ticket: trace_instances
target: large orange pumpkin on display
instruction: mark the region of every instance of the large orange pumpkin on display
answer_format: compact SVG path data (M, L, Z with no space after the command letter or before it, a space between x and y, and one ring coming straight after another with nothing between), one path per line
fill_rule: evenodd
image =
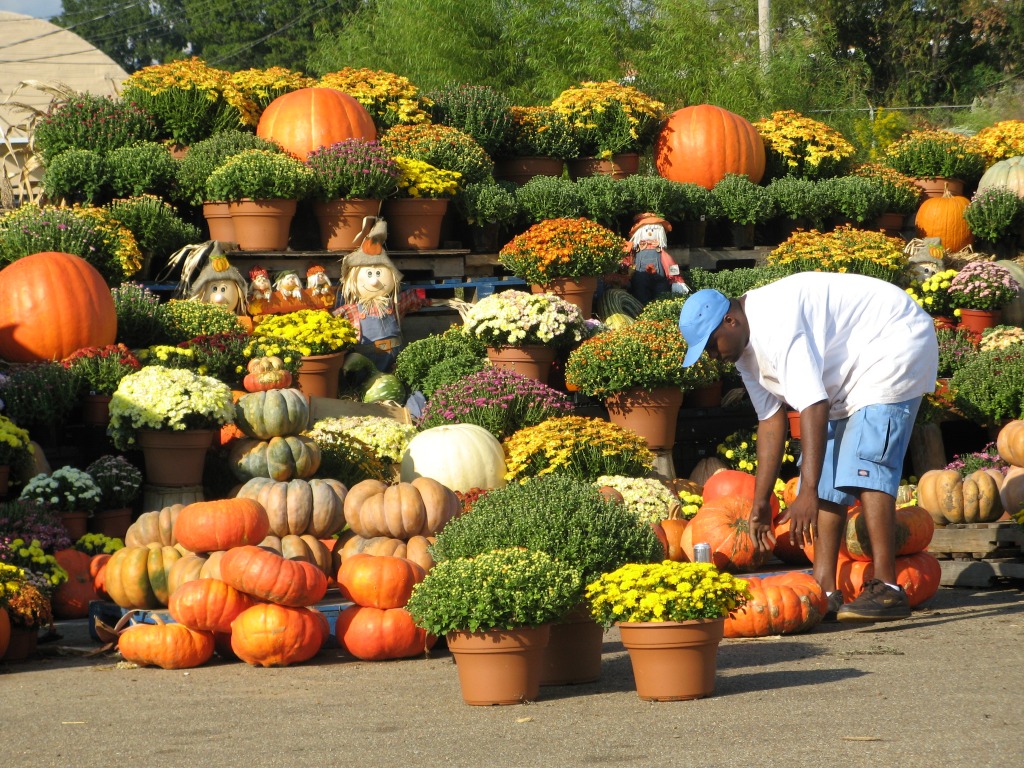
M719 107L705 104L680 109L669 116L655 143L655 160L658 173L663 177L677 182L694 183L710 189L729 173L746 175L753 183L758 183L765 173L766 155L763 140L751 123L742 117Z
M400 557L359 554L346 559L338 571L337 579L342 596L361 606L388 609L404 607L408 601L414 586L425 578L427 572L414 562Z
M324 617L317 612L306 608L285 606L272 603L261 603L245 610L231 624L231 649L241 659L250 664L266 667L273 666L285 666L306 661L316 655L326 638Z
M921 552L896 558L896 581L906 591L911 608L917 606L933 596L939 588L942 575L941 565L934 556L926 552ZM856 598L863 590L864 583L874 578L874 566L873 562L849 560L840 557L837 575L837 584L847 602Z
M254 598L217 579L205 578L187 582L172 593L168 605L169 612L175 621L192 629L216 632L230 632L232 622L240 613L256 604Z
M684 535L694 543L706 542L710 545L712 561L717 568L732 572L750 571L762 566L771 552L757 550L750 534L749 517L752 503L739 495L716 499L703 505L684 530ZM692 543L688 555L692 557Z
M983 470L978 470L963 478L957 470L936 470L926 471L920 478L918 484L918 504L930 513L936 525L993 522L1001 516L1003 509L998 484L992 476Z
M756 479L755 475L743 471L730 469L718 472L707 479L702 490L702 496L705 503L732 496L739 496L748 500L752 503L754 499L754 491ZM773 520L780 512L780 504L777 496L773 493L769 498Z
M372 141L377 138L376 128L368 112L356 99L341 91L329 88L304 88L279 96L266 107L258 123L257 135L265 139L275 141L288 153L304 161L312 150L349 139Z
M437 638L427 635L426 631L417 627L408 611L401 607L385 609L354 605L341 612L337 620L336 635L338 642L350 655L363 660L382 660L406 658L423 654L435 644Z
M1009 422L1001 428L997 436L997 447L1000 457L1009 464L1018 467L1024 467L1024 420L1014 420Z
M116 341L117 321L113 299L109 288L98 271L81 257L59 252L42 252L19 259L0 271L0 357L13 362L32 362L63 359L83 347L112 345Z
M282 605L295 607L311 605L322 599L327 589L327 578L317 566L300 560L287 560L277 553L252 545L236 547L226 552L221 560L221 579L237 589L258 598Z
M819 623L827 609L827 600L821 587L811 575L795 572L760 578L753 577L747 580L752 599L725 620L725 637L761 637L779 634L791 634L807 631Z
M897 507L895 518L896 556L907 555L925 551L933 536L935 525L931 515L926 509L916 506ZM866 519L861 508L849 513L844 537L841 548L841 554L855 560L872 560L872 552Z
M58 564L68 572L68 580L58 586L51 600L54 614L59 618L70 619L87 617L91 600L99 599L90 570L92 560L92 556L74 549L64 549L56 552L54 556Z
M926 199L921 205L916 214L916 225L918 237L939 237L946 251L954 254L973 242L973 237L963 213L970 202L966 197L952 195L947 188L942 196Z
M113 554L105 567L105 587L112 600L123 608L154 609L166 606L170 595L169 584L169 573L174 563L182 557L181 551L173 547L152 543L139 547L124 547Z
M125 660L144 666L158 666L165 669L184 669L196 667L208 661L214 652L214 637L210 632L196 631L180 623L167 624L156 614L154 624L139 623L127 628L119 637L118 648Z
M109 600L110 598L106 590L106 565L112 555L103 553L95 555L91 558L89 572L95 589L99 599Z
M223 500L191 503L181 510L174 524L174 534L179 543L190 551L199 553L227 550L234 547L260 543L268 534L270 526L268 515L262 505L252 499L242 498L232 498Z

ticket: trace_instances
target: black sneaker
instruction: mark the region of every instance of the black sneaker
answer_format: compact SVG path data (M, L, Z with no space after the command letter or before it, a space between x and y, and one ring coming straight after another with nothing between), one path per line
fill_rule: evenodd
M895 620L908 618L911 614L908 596L903 589L894 589L880 580L874 579L866 582L862 593L856 599L837 610L837 619L841 622L871 622Z
M836 590L827 596L827 608L822 620L826 622L834 622L837 618L837 613L844 603L844 595L840 590Z

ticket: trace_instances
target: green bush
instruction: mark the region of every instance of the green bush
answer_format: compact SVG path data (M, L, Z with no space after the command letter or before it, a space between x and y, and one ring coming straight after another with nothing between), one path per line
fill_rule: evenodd
M394 373L411 391L431 392L451 381L440 381L450 376L453 368L466 366L466 375L480 369L486 359L486 347L479 340L462 333L461 327L453 327L441 334L435 334L408 344L397 356ZM435 376L431 376L432 368L448 362ZM476 363L480 363L476 368L471 367Z
M722 218L725 214L721 203L716 195L712 191L694 183L682 183L679 190L681 199L679 217L686 221L708 221Z
M153 194L169 198L173 196L172 189L176 175L175 161L165 145L153 142L139 142L132 145L112 150L106 157L109 182L114 195L118 197L139 196L145 194Z
M696 268L689 270L686 279L693 292L710 287L731 298L736 298L751 290L774 282L790 274L792 270L783 267L762 265L750 268L734 269L714 272Z
M618 220L626 207L627 191L621 182L607 175L602 174L582 178L575 182L585 216L613 230L618 230Z
M65 200L69 203L99 204L109 197L108 188L108 167L102 155L89 149L69 149L51 159L43 177L43 188L48 198L53 201Z
M219 201L238 201L246 198L254 200L283 199L301 199L313 190L313 174L306 165L292 156L265 150L247 150L231 157L211 173L206 186L207 199Z
M191 146L186 156L177 162L177 200L196 206L211 201L206 195L206 183L210 175L229 158L249 149L261 149L274 152L282 152L279 146L247 132L232 129L222 131Z
M738 174L728 174L711 189L713 195L719 204L725 218L736 224L761 223L771 218L775 211L774 201L767 189L752 183L748 177Z
M634 216L644 213L653 213L670 220L680 221L686 218L688 198L688 185L673 181L657 175L634 174L618 182L624 190L624 204L629 215Z
M236 315L226 308L213 304L182 300L172 300L162 305L159 317L161 323L160 338L163 343L176 345L202 335L210 335L220 333L234 333L242 330Z
M185 245L202 241L202 232L198 227L181 219L173 206L152 195L144 195L113 201L105 207L116 221L133 233L143 257L143 275L147 277L155 276L164 265L168 257Z
M112 150L137 141L148 141L156 138L157 130L155 122L147 112L132 103L89 94L79 94L67 100L55 102L46 115L39 120L34 130L34 145L46 164L67 150L76 149L87 149L103 155Z
M47 429L63 423L79 400L80 381L78 372L73 368L66 368L58 362L37 363L13 365L2 371L6 379L0 385L0 398L4 403L5 415L19 426L32 432L38 429Z
M1024 222L1024 200L1008 188L996 186L982 190L975 195L964 212L964 217L975 237L993 244L1005 239L1015 241L1019 238Z
M111 291L117 317L117 342L134 349L147 347L161 342L163 325L162 318L163 307L158 296L138 283L126 282Z
M818 184L813 181L792 176L783 176L773 180L766 188L772 197L779 215L792 220L803 218L808 220L813 227L820 228L823 220L828 213L828 200L821 194Z
M944 378L952 377L961 368L977 353L977 349L968 333L957 328L943 328L936 331L939 355L938 370L938 376Z
M537 176L518 188L516 192L516 196L529 224L535 224L548 219L563 218L576 218L583 214L583 205L577 185L572 181L559 177Z
M870 177L846 176L824 180L818 183L818 188L832 215L848 218L857 223L864 224L873 223L888 207L888 199L881 181Z
M515 192L516 185L503 182L486 181L468 184L455 198L457 208L469 224L479 226L494 224L510 226L519 218L521 211L519 202Z
M450 83L425 96L434 102L430 110L434 122L455 128L470 136L492 157L507 153L515 127L511 110L512 104L505 96L489 86Z
M956 405L967 418L983 425L999 425L1006 421L1024 418L1024 389L1019 385L1024 379L1024 350L1019 346L979 353L966 360L950 379L950 387Z

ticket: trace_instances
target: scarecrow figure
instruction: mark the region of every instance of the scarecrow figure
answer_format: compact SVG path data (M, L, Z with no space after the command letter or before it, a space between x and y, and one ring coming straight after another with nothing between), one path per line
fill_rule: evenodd
M403 275L391 261L382 247L387 235L386 221L379 218L369 224L370 230L357 249L342 259L341 282L333 314L348 319L354 326L360 340L354 350L372 360L379 369L386 372L390 370L404 345L400 324L401 317L431 303L423 289L412 289L398 292Z
M681 275L679 266L667 251L667 232L671 230L671 226L666 220L655 214L646 213L637 215L629 234L630 238L627 257L633 269L628 291L645 305L659 295L667 293L682 294L688 293L689 289Z
M337 291L332 287L332 283L323 266L316 264L309 267L306 274L307 278L305 296L314 307L332 310L335 304Z
M217 255L202 269L198 277L191 287L190 300L205 303L209 303L221 306L237 315L245 315L247 311L246 303L247 283L237 268L233 267L223 255Z
M268 271L264 267L256 266L249 271L250 282L248 298L249 313L254 317L267 313L273 290Z

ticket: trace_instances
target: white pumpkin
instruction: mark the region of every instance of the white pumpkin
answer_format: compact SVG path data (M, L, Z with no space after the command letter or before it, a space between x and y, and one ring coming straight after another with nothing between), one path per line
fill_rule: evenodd
M409 482L418 477L428 477L455 491L466 492L473 488L490 489L503 487L507 484L504 477L506 470L504 451L497 439L489 432L480 426L469 424L440 425L419 433L410 441L402 458L400 477L402 482Z

